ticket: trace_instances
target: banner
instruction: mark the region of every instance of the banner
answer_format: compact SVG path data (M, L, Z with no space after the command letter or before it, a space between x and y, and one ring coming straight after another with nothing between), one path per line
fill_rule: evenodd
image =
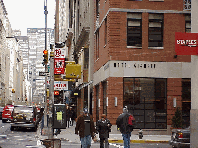
M175 32L175 51L177 55L198 55L198 33L187 33Z

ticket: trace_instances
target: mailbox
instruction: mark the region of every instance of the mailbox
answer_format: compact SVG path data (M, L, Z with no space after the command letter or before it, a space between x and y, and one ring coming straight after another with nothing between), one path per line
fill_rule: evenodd
M53 123L53 128L56 129L65 129L66 127L66 108L65 104L54 104L53 111L53 120L54 118Z

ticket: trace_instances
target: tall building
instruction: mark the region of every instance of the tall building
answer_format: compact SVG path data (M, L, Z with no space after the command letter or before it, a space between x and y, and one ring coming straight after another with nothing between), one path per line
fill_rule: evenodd
M134 116L137 122L137 129L148 129L148 133L152 134L156 133L163 134L169 133L172 122L171 120L177 107L181 107L184 121L183 126L189 126L190 124L191 90L191 70L190 68L191 56L177 56L175 50L175 32L191 32L191 4L186 1L180 0L169 1L161 0L134 0L130 1L110 0L96 0L94 4L95 9L94 16L94 34L95 38L94 45L94 75L93 81L94 89L94 102L93 115L96 122L104 112L114 125L117 118L122 112L122 107L127 106L129 110ZM175 105L174 100L176 100L176 107Z
M41 103L44 101L45 89L44 85L45 81L45 77L41 76L39 76L39 72L43 71L44 73L45 69L45 68L43 64L43 52L45 48L45 28L27 28L27 35L29 39L29 51L28 78L32 87L32 102L37 103ZM47 30L47 50L50 51L50 44L54 44L54 30L49 28Z

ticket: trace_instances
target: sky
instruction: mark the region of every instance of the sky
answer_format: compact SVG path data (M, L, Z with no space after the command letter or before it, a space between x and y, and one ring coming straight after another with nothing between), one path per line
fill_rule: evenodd
M26 37L27 33L27 28L45 28L45 22L44 5L44 1L46 1L46 0L3 0L6 10L8 14L8 18L10 23L13 30L18 29L22 30L21 31L21 35ZM47 28L54 28L54 23L55 23L54 19L55 11L55 0L47 0L47 12L48 10L47 21Z

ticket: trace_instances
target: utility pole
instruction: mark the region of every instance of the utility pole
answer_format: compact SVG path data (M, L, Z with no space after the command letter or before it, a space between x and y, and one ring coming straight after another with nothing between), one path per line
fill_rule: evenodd
M59 41L59 0L56 0L56 8L55 21L55 43L58 43Z
M45 101L44 116L44 124L43 133L45 136L48 132L46 131L48 130L47 127L47 76L45 76ZM47 6L47 0L44 0L44 7L45 21L45 50L47 50L47 13L48 15ZM45 72L49 71L48 70L47 67L47 63L45 63Z

